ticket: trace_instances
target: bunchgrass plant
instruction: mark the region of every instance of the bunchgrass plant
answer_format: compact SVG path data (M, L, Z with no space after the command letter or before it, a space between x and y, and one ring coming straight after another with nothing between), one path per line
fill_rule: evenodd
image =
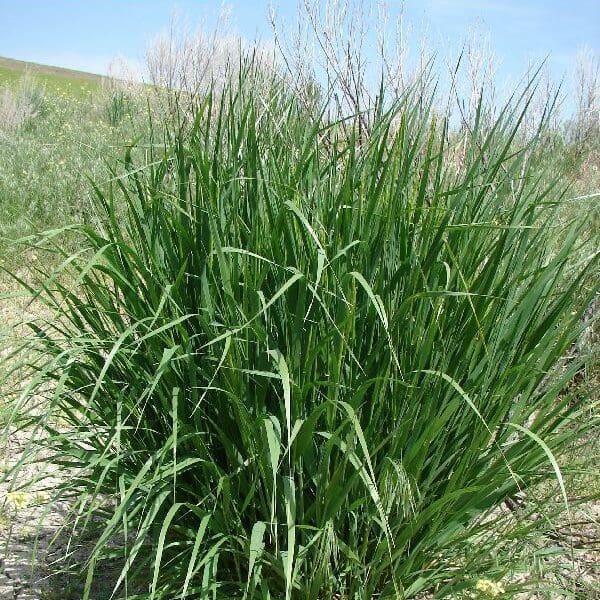
M77 531L94 531L83 596L87 598L105 560L120 560L114 597L329 600L336 592L351 600L411 598L427 592L440 597L469 588L481 572L501 576L504 568L493 548L502 501L552 478L567 499L556 455L581 431L574 424L579 402L561 393L578 366L561 360L579 332L582 281L596 257L579 256L577 224L561 228L555 214L565 190L544 169L536 137L522 144L516 136L529 99L527 93L489 127L476 121L462 141L459 161L447 121L435 115L428 100L409 92L387 106L382 100L369 114L368 130L353 116L333 122L304 110L284 84L254 86L248 73L221 95L209 95L196 107L194 123L154 125L154 140L141 163L128 154L109 186L96 186L97 225L78 227L82 246L29 292L54 310L54 318L29 323L33 335L25 340L30 376L13 408L13 424L34 432L23 462L41 458L65 470L60 495L72 499ZM35 243L60 255L53 231ZM559 253L549 251L558 235L563 239Z

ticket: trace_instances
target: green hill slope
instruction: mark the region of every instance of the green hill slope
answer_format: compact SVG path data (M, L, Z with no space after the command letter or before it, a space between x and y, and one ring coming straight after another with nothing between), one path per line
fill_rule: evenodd
M0 87L14 84L27 73L35 80L49 89L56 92L77 96L83 96L100 88L104 76L75 70L0 57Z

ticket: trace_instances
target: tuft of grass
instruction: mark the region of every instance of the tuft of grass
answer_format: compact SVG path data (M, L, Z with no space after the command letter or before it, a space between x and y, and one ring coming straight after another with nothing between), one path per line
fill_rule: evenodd
M106 118L109 124L115 126L119 124L126 116L131 115L131 106L130 108L131 101L127 93L123 90L116 89L112 91L107 101L105 110Z
M48 272L41 263L42 286L27 288L54 311L54 317L29 322L32 335L23 341L30 377L12 407L12 424L33 431L23 463L45 456L69 473L58 493L72 500L78 529L96 532L96 541L86 566L85 599L104 561L122 561L114 597L156 598L323 599L337 592L347 599L446 597L501 578L511 567L493 541L503 522L497 510L506 498L553 479L567 499L557 455L594 422L577 420L585 400L562 393L579 366L575 362L555 368L577 336L585 303L580 290L599 256L580 256L579 223L560 224L556 217L565 190L544 169L536 137L522 144L516 133L528 106L528 93L488 128L477 121L465 140L459 169L447 162L451 141L447 122L431 113L427 100L409 91L397 101L376 106L368 132L356 118L330 123L319 113L307 113L284 85L256 86L248 73L221 95L209 94L196 108L193 124L167 123L143 149L147 158L138 164L129 151L109 186L95 186L96 224L77 227L82 243L74 254L61 249L52 230L36 241L36 248L58 254L60 266ZM147 593L131 594L133 580L146 582ZM564 240L558 253L551 252L557 235ZM522 536L533 526L519 525Z

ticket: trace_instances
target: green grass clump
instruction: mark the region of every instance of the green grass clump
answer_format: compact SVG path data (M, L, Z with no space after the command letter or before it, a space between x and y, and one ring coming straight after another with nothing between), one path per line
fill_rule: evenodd
M305 111L281 85L256 86L242 77L242 83L200 104L189 127L166 126L165 142L148 144L146 161L135 165L130 153L110 186L96 187L97 225L77 228L84 241L75 254L63 253L61 266L30 292L55 310L54 318L29 323L33 334L26 342L31 378L14 407L15 421L35 432L25 462L41 454L69 472L60 493L73 500L78 529L96 531L83 598L105 561L122 560L115 593L118 597L324 599L339 591L346 599L413 598L425 591L440 597L476 588L481 573L498 580L509 568L493 542L502 519L494 512L506 497L549 479L562 480L555 454L582 432L573 424L583 401L560 394L578 367L574 362L549 376L578 333L581 282L597 257L583 257L567 270L578 250L578 225L556 231L562 188L545 173L533 140L521 146L515 136L525 107L507 110L489 129L475 122L459 165L448 161L448 124L430 114L425 101L410 94L373 112L369 133L353 119L332 123ZM54 231L36 244L60 254ZM549 252L557 235L564 236L559 253ZM131 594L138 579L147 582L143 593Z
M108 123L114 126L118 125L126 116L130 115L130 100L126 92L122 90L114 90L107 101L105 112Z

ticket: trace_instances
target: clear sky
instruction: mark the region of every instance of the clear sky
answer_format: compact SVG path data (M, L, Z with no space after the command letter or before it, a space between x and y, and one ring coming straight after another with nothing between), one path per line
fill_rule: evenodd
M119 54L133 61L142 61L146 45L151 38L167 28L175 11L187 21L210 29L214 24L222 2L207 0L0 0L0 55L25 60L104 73L112 57ZM468 30L474 26L489 33L491 45L500 61L500 75L510 78L519 76L531 61L539 61L549 54L549 64L554 78L568 77L577 51L585 45L600 52L600 0L404 0L405 16L415 32L425 30L433 45L451 52L459 48ZM233 25L237 32L247 38L271 36L267 18L269 0L233 0L229 2ZM296 0L273 0L282 19L291 19L296 7ZM402 0L387 0L393 11L399 8Z

